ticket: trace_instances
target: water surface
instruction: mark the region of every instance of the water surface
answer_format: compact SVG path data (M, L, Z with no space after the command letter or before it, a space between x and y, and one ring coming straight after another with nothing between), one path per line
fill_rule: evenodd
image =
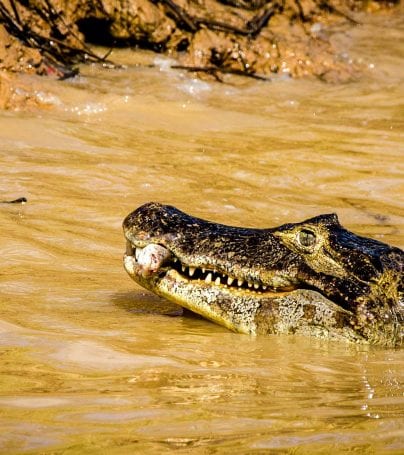
M404 97L402 66L404 23L397 18L389 30L380 19L338 38L354 43L349 53L369 70L360 81L342 85L327 85L317 81L293 81L280 78L270 83L247 81L228 84L197 80L191 75L166 69L165 60L148 54L114 53L117 60L155 61L157 68L131 65L125 70L83 69L83 76L69 82L34 81L38 97L47 97L53 107L44 111L0 112L0 200L26 196L30 202L23 206L0 206L0 355L0 453L190 453L403 453L403 352L288 336L251 337L232 333L161 300L134 284L121 267L124 242L120 223L131 210L150 200L170 203L194 215L229 224L259 227L270 227L328 212L337 212L342 223L355 232L404 247L404 151L403 147Z

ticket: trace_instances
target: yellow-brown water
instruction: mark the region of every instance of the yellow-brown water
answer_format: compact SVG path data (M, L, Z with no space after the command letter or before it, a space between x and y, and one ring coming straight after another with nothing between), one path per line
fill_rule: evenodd
M120 225L124 216L142 203L153 200L172 204L192 214L227 224L263 227L298 221L317 214L337 211L343 224L355 232L404 247L403 85L402 62L404 35L402 20L389 30L376 23L353 31L357 43L351 53L370 69L361 82L331 86L320 82L277 80L272 83L250 82L235 86L197 81L190 75L156 68L130 67L126 70L83 69L84 77L68 82L35 81L39 97L47 97L55 106L47 112L0 113L0 200L27 196L27 206L0 205L0 356L0 453L219 453L403 453L403 356L400 350L361 347L282 335L254 338L233 333L189 313L181 315L178 309L141 289L127 277L120 262L125 247ZM132 58L129 50L115 58Z

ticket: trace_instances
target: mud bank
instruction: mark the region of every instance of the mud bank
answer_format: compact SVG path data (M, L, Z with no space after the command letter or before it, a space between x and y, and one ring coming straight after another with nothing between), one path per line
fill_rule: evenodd
M0 0L0 71L31 73L65 78L75 74L77 63L97 61L109 65L107 57L96 55L90 48L91 43L112 47L127 46L146 48L173 56L178 62L178 66L195 73L211 75L221 80L229 72L256 78L269 78L274 74L293 77L316 77L328 81L344 81L356 76L358 70L332 42L332 35L336 27L353 27L359 24L358 13L392 9L399 1L388 2L356 0L278 0L272 1L260 0L135 0L124 2L81 0L67 1L61 0ZM0 79L0 91L3 97L0 106L6 105L5 99L10 92L10 77L2 75Z

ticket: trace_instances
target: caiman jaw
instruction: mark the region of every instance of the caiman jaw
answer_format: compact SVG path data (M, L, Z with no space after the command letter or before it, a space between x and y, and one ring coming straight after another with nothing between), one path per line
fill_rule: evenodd
M249 281L212 269L208 266L204 267L196 267L187 265L166 248L160 245L151 243L145 246L139 247L132 245L131 241L127 239L126 252L124 256L124 265L126 270L132 278L137 281L141 280L143 285L145 280L155 283L158 278L163 278L167 273L179 280L195 284L215 286L234 291L241 291L253 292L257 294L270 294L291 291L298 288L291 285L274 288L257 281Z
M257 334L257 328L255 320L257 311L263 302L287 295L293 288L275 290L261 284L250 282L203 267L195 267L186 265L168 249L160 245L152 243L144 246L144 241L140 243L142 247L135 247L128 239L124 258L124 267L133 280L156 294L205 317L233 331L249 334Z

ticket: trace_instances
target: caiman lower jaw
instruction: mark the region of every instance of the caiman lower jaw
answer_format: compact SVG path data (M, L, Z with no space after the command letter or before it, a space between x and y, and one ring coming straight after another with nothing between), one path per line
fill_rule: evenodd
M228 285L227 280L221 279L219 283L213 271L191 270L183 265L165 248L158 245L148 245L148 250L139 248L137 252L129 242L124 259L124 267L132 279L145 288L160 296L194 312L233 331L253 335L258 333L258 328L255 321L255 315L262 302L276 299L292 293L259 288L249 287L243 283L238 287L237 280L233 280L232 284Z
M244 293L276 297L299 288L292 285L279 288L274 288L259 282L250 281L228 275L206 267L194 267L185 264L171 252L166 248L156 244L151 244L141 247L133 246L131 242L127 240L126 252L124 256L124 265L127 272L133 279L151 290L155 290L156 283L167 275L172 280L177 280L185 283L207 287L216 287L225 290L235 292L239 295Z

